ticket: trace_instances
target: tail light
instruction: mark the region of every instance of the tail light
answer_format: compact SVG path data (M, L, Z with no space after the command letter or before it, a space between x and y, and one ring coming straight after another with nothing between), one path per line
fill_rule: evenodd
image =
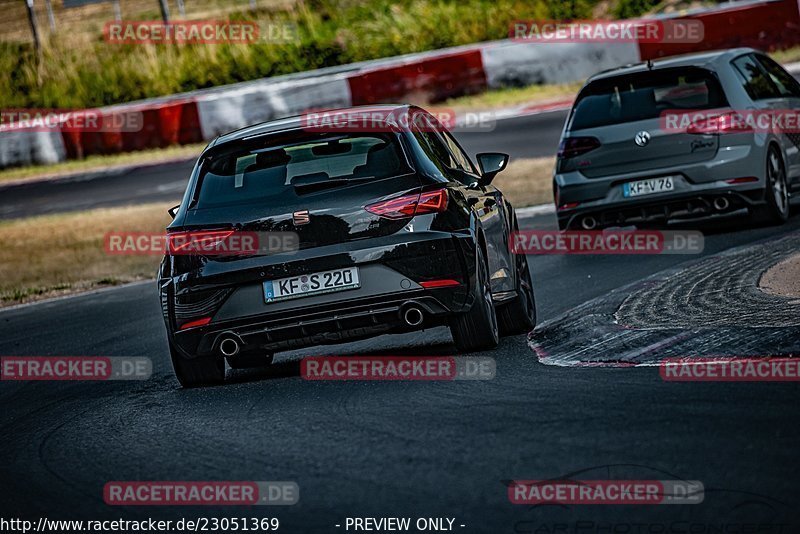
M412 217L418 215L443 212L447 209L448 194L446 189L439 189L432 191L406 195L385 201L365 206L365 210L376 215L390 219L399 219Z
M452 287L461 285L459 281L452 279L439 279L437 280L432 280L419 282L420 286L426 289L432 289L446 287Z
M752 128L748 125L741 115L735 112L729 112L721 114L697 119L692 121L685 131L690 134L722 134L752 132Z
M726 183L734 185L742 184L743 183L747 183L758 182L758 178L756 177L740 177L738 178L730 179L726 180Z
M190 321L182 323L179 328L181 330L202 326L204 326L210 323L212 318L210 317L206 317L199 319Z
M227 240L235 233L235 229L227 229L225 230L199 231L196 230L172 232L167 235L167 253L173 255L200 254L206 251L214 251L218 245L222 244Z
M557 155L559 159L572 158L584 154L601 146L600 141L594 137L569 137L561 140Z

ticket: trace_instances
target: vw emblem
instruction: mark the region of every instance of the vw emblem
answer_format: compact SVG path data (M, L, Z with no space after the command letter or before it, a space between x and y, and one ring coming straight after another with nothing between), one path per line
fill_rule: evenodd
M648 131L639 131L635 136L635 142L638 146L642 147L646 146L649 142L651 137Z

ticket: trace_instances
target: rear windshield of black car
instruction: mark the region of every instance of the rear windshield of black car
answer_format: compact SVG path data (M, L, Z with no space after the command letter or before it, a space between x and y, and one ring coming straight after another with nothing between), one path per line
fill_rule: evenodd
M410 172L397 138L389 134L349 134L299 139L283 144L265 146L263 142L244 148L213 154L202 163L194 204L195 208L207 208L256 202L279 202L287 195L294 196L309 191L343 186L361 181L389 178Z
M691 67L681 68L661 69L603 79L591 83L580 93L575 105L569 127L571 131L656 118L663 112L669 110L688 110L709 109L727 106L727 101L716 76L705 69Z

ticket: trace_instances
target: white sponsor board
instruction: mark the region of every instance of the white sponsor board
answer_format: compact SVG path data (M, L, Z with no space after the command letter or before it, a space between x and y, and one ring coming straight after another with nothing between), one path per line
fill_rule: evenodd
M198 112L203 138L209 140L217 135L250 125L302 113L308 110L345 107L351 106L351 95L345 75L338 74L321 77L277 82L265 81L261 83L251 84L227 91L218 91L208 95L200 95L197 100Z
M42 164L51 164L66 160L66 151L61 133L57 130L51 131L36 131L21 129L0 130L0 168L19 165Z
M546 43L515 42L506 40L487 45L481 49L484 68L489 88L516 87L538 84L566 83L583 80L596 73L603 70L640 61L639 47L637 43Z

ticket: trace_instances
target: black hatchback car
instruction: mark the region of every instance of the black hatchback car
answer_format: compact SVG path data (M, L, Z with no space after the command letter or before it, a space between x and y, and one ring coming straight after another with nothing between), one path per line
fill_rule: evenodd
M513 208L491 181L508 164L507 154L478 153L478 169L450 133L429 113L415 106L382 106L332 111L330 127L311 126L307 114L252 126L218 137L203 151L193 170L182 204L170 210L175 220L168 226L169 249L161 264L158 283L173 365L178 380L185 387L223 382L226 362L233 368L269 365L275 352L438 326L448 325L458 350L468 352L494 348L502 334L523 333L535 326L535 304L526 257L510 252L509 241L518 224ZM290 236L287 247L246 253L242 248L208 254L197 248L190 254L178 250L194 241L230 239L231 235ZM364 113L371 119L365 128Z

